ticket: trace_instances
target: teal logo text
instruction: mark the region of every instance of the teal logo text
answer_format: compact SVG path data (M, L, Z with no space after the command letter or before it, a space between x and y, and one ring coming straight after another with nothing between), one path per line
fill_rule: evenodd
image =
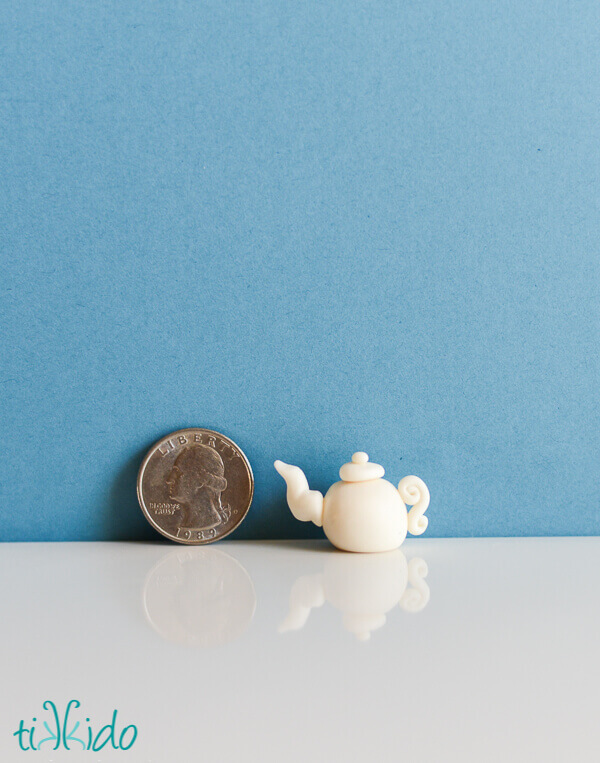
M67 704L64 712L60 712L56 704L49 700L43 701L41 717L32 717L31 724L21 720L17 729L13 734L16 738L20 749L24 751L31 750L72 750L76 749L98 751L110 745L114 750L128 750L133 746L138 734L137 728L134 724L123 726L118 723L118 710L114 709L110 722L100 727L94 725L89 717L83 718L83 712L79 711L81 704L78 700L72 699Z

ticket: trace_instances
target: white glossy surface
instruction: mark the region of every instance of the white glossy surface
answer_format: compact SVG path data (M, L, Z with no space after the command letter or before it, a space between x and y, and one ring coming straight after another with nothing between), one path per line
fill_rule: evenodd
M2 624L0 651L0 759L52 761L284 761L370 760L445 763L449 761L598 761L600 745L599 714L600 539L434 540L408 540L400 551L382 557L342 554L323 542L228 542L197 548L158 544L5 544L0 547ZM93 718L107 718L116 706L124 721L139 726L139 740L128 752L18 752L12 733L21 718L30 718L49 697L58 703L77 697Z

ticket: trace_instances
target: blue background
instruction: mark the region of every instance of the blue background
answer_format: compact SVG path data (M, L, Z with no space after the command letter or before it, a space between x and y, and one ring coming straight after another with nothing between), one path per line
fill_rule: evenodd
M6 540L155 538L136 504L135 477L142 456L154 440L178 427L205 426L228 434L246 451L256 474L255 504L235 537L301 537L321 532L292 518L285 505L284 484L271 466L276 457L304 466L312 487L327 488L354 450L365 449L395 483L408 472L420 475L432 489L429 535L595 534L600 531L599 495L600 173L600 3L523 0L256 2L49 0L15 3L2 0L0 60L2 265L1 401L2 433L0 537Z

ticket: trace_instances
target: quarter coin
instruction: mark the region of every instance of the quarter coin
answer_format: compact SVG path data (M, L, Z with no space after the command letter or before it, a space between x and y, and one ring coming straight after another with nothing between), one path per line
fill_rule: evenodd
M155 443L144 458L138 474L137 489L140 506L150 524L159 532L171 540L188 545L208 544L229 535L244 519L252 501L254 481L250 465L243 451L229 438L217 432L201 428L190 428L173 432Z

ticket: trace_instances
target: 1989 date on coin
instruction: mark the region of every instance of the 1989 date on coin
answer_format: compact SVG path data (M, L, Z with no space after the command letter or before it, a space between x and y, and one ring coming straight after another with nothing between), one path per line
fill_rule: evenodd
M141 465L137 485L140 506L151 525L169 539L186 544L206 544L224 537L233 531L245 517L252 501L254 483L251 467L243 451L230 438L211 430L194 428L181 430L168 435L153 445Z

